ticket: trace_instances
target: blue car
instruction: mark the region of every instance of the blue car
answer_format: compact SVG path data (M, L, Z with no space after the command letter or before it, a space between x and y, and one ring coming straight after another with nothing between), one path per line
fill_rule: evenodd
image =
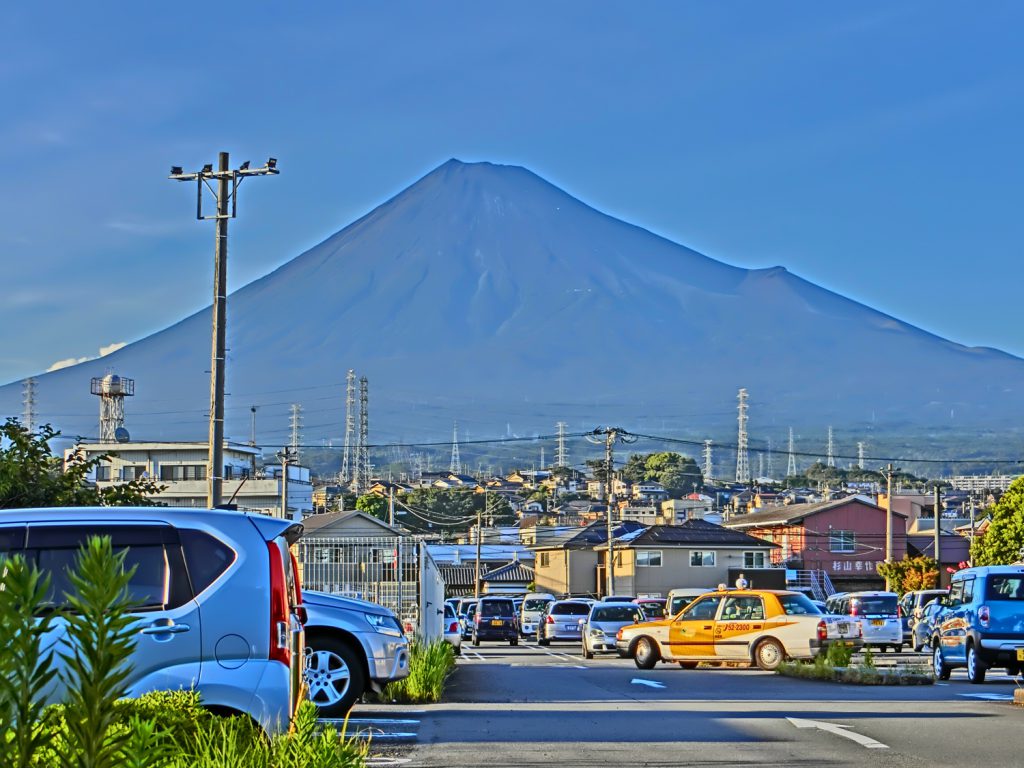
M953 668L964 667L971 683L984 683L986 670L991 667L1005 667L1009 674L1018 675L1024 665L1024 565L978 567L961 570L953 575L948 597L942 598L944 608L937 617L932 651L935 676L943 680L948 679Z

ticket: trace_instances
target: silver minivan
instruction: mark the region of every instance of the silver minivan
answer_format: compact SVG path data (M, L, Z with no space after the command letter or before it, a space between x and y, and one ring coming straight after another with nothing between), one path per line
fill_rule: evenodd
M903 641L903 629L898 606L898 596L894 592L871 591L839 593L830 597L826 604L829 613L850 617L858 621L862 630L863 642L865 646L873 646L883 651L890 647L897 652L902 651Z
M63 593L72 591L67 571L88 536L109 536L115 552L126 551L125 566L135 568L129 587L130 597L140 606L133 612L136 643L127 684L129 697L155 690L196 689L206 707L218 712L248 715L271 733L287 729L300 695L303 654L302 611L297 569L289 548L302 534L302 526L290 521L238 512L156 507L10 509L0 512L0 555L21 554L50 576L53 601L60 603ZM64 649L66 623L58 618L52 630L58 653ZM59 703L64 696L56 676L46 700Z

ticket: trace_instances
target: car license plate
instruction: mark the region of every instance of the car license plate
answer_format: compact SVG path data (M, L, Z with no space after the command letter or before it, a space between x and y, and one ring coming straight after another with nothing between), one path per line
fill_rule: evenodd
M1018 648L1016 652L1016 656L1018 661L1024 661L1024 648Z
M501 620L492 620L491 623L492 626L501 626L503 625L503 621Z
M845 634L849 632L849 624L845 622L837 624L838 633Z
M882 619L873 619L871 622L872 626L884 626L886 622Z
M563 625L564 630L569 631L574 631L579 629L579 626L576 624L567 624Z

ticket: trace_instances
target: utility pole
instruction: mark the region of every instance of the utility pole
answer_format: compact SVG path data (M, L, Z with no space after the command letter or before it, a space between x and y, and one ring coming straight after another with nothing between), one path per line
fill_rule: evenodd
M256 446L256 418L257 406L253 404L250 408L251 414L251 428L249 445L254 449ZM254 452L251 458L251 466L250 464L251 475L255 478L256 468L256 456Z
M703 475L705 481L710 482L713 476L712 440L706 439L704 440L703 459Z
M897 471L891 463L889 463L883 473L887 481L886 514L886 528L885 561L888 565L893 559L893 533L892 510L892 481L895 470ZM891 579L886 575L886 591L891 591Z
M178 181L197 181L197 220L215 219L214 275L212 319L212 336L209 424L208 481L207 506L212 509L221 505L223 482L224 394L225 376L228 220L236 217L238 188L242 180L249 176L278 174L276 158L269 158L263 168L250 169L248 160L235 170L229 169L229 153L219 152L218 171L214 172L212 164L207 164L198 172L185 174L180 166L172 166L169 178ZM216 204L217 214L204 217L202 205L204 185L212 191L210 182L217 179Z
M934 489L934 555L937 565L937 579L936 588L940 588L941 584L941 575L942 571L941 564L940 545L941 493L937 483Z
M615 579L613 510L616 505L616 497L614 491L614 468L613 447L616 441L624 443L634 443L637 438L619 427L599 427L587 436L588 441L595 443L603 442L599 436L604 435L605 455L607 510L606 522L607 548L606 581L606 595L614 595Z
M481 590L481 550L482 528L482 515L483 509L477 511L476 536L476 550L475 573L475 590L474 594L475 598L479 599ZM486 507L486 491L485 493L484 507Z
M277 454L282 464L282 484L281 489L282 519L288 519L288 494L289 466L292 458L290 446L286 446ZM301 514L297 510L296 514L301 518Z
M37 381L35 377L29 377L23 381L23 413L22 426L30 433L35 430L36 418L36 387Z
M394 492L394 488L389 488L389 523L393 528L395 525L395 513Z

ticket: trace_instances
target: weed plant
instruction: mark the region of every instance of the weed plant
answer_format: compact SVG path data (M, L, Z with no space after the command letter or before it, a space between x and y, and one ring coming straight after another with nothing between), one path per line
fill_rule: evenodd
M410 673L406 678L389 684L385 687L382 697L384 701L400 703L435 703L441 699L445 682L455 666L455 656L451 645L441 640L425 644L416 641L410 645Z

